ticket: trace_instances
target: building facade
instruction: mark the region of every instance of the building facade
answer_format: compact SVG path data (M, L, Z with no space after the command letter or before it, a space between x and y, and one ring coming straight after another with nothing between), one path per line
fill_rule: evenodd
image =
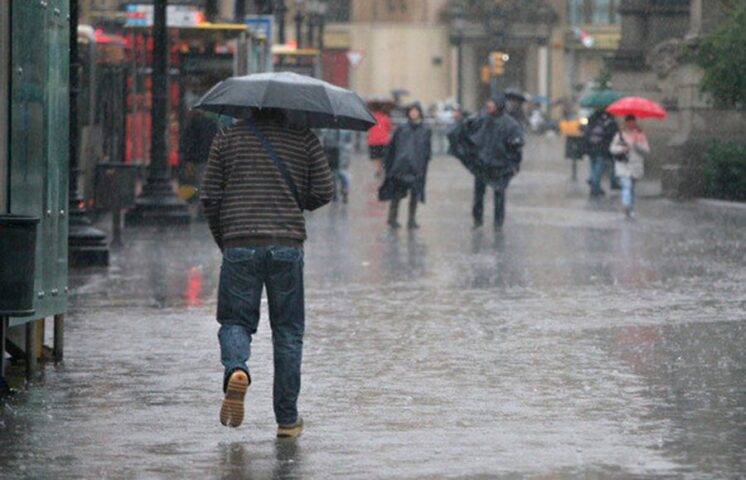
M573 98L598 75L603 67L603 58L617 49L620 33L618 9L620 0L376 0L327 0L323 2L285 0L283 9L280 2L221 0L201 1L202 8L215 12L215 21L235 20L237 12L248 13L274 12L276 16L275 34L279 28L279 13L284 11L285 40L308 47L308 33L325 23L323 44L327 52L324 64L327 78L354 89L365 96L390 96L392 91L408 91L405 101L417 99L427 106L439 101L456 101L460 78L463 103L468 110L476 110L494 88L515 87L545 99ZM510 56L502 75L483 82L483 72L491 51L503 50ZM84 12L114 11L124 3L120 0L83 0ZM463 9L465 17L461 24L455 20L454 11ZM323 21L319 19L319 4L323 4ZM301 39L296 38L300 21ZM459 52L462 68L458 76Z
M620 35L619 18L617 14L617 0L535 0L527 1L509 0L468 2L453 0L448 3L444 14L449 23L449 32L452 43L462 45L463 65L463 93L465 106L472 109L478 106L494 88L516 87L544 101L544 106L549 102L565 105L572 102L559 102L559 100L576 100L581 91L597 78L604 67L604 57L614 52L618 46ZM505 52L509 60L505 63L502 75L488 81L482 73L487 63L488 54L493 51ZM568 112L546 106L547 112L556 117ZM464 16L459 26L458 15Z
M714 139L742 141L746 115L742 110L716 108L707 96L700 93L701 69L686 60L686 53L695 49L703 35L713 32L719 23L733 8L746 5L745 0L623 0L619 11L622 18L622 37L619 49L609 62L613 70L614 86L626 92L653 99L664 105L670 114L664 121L646 122L645 127L651 142L652 153L648 165L650 174L660 177L666 196L681 198L701 195L704 189L703 154L707 144Z

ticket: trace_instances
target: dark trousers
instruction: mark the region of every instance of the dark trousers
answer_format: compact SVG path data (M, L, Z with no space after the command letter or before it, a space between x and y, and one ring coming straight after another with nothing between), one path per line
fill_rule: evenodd
M408 214L408 224L412 225L416 223L416 213L418 202L418 196L413 190L410 194ZM401 200L399 198L391 200L389 210L388 220L389 224L393 224L397 222L398 216L399 207Z
M293 424L298 418L297 405L301 382L301 369L304 323L303 250L286 246L269 246L253 248L227 248L224 253L220 276L218 298L217 319L221 326L218 334L221 348L221 361L224 367L224 390L230 375L239 368L249 374L247 363L250 357L252 336L257 330L260 313L262 290L266 285L273 345L274 367L273 404L277 424Z
M472 212L475 223L480 225L483 223L484 203L484 196L486 192L487 186L485 182L478 178L475 179L473 210ZM502 226L504 221L506 204L505 197L506 190L503 188L496 188L494 191L494 222L496 226Z

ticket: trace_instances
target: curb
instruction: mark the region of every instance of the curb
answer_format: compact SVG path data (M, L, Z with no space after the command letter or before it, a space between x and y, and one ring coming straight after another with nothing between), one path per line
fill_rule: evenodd
M746 202L739 202L720 200L708 199L704 198L700 198L695 200L695 204L710 208L725 209L742 212L742 213L746 214Z

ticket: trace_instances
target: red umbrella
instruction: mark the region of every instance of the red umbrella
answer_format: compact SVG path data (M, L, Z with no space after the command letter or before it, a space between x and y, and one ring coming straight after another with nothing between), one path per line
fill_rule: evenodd
M616 116L624 117L630 115L643 119L647 118L662 119L668 116L667 112L660 104L648 99L640 97L624 97L608 106L606 111Z

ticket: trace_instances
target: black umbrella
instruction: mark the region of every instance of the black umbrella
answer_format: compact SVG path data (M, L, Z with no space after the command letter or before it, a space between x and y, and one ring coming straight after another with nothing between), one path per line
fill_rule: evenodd
M327 128L357 130L365 131L375 125L376 121L363 100L355 93L320 80L290 72L262 73L239 77L232 77L220 82L208 91L193 107L239 118L248 118L252 108L269 109L281 109L292 123L312 128Z
M522 90L516 87L510 87L504 90L504 94L506 98L510 99L514 99L521 102L526 102L526 97Z

